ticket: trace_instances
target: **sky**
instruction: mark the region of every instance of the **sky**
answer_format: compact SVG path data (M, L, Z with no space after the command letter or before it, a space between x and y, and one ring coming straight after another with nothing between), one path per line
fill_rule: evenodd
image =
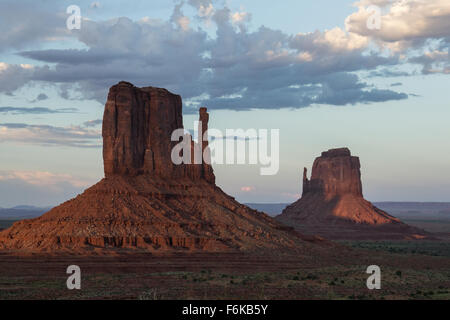
M450 2L446 0L333 0L300 1L236 0L220 1L202 0L102 1L0 0L0 208L20 205L53 206L70 199L103 177L101 123L104 105L109 87L123 80L142 86L164 87L182 96L185 128L193 128L198 108L205 105L210 113L210 128L227 129L280 129L280 167L276 176L261 176L258 165L214 165L218 186L242 202L293 202L300 197L303 166L310 170L315 158L328 149L347 146L361 161L364 196L371 201L450 201L450 107L449 103L450 65ZM80 29L69 30L66 25L69 5L77 5L81 11Z

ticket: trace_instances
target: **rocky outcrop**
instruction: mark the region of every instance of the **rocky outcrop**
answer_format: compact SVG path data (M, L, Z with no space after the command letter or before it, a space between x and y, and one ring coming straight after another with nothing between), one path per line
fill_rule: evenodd
M422 239L428 236L424 231L409 226L403 223L398 219L379 209L363 198L359 157L352 156L348 148L340 148L323 152L321 156L315 159L312 170L311 179L307 178L307 169L305 168L303 174L303 190L301 199L287 207L283 211L276 219L288 225L305 234L315 234L333 239Z
M359 157L351 156L349 148L340 148L321 153L323 154L315 160L312 171L311 180L307 179L307 168L304 169L303 186L303 195L310 193L316 193L321 194L326 198L331 198L339 195L350 194L354 195L358 197L362 197L362 188Z
M7 250L56 253L61 252L79 253L99 252L103 253L120 248L137 248L148 251L160 252L177 250L224 251L236 250L251 251L274 249L278 252L284 250L302 251L317 239L303 238L291 229L287 228L265 214L251 209L239 203L216 186L212 167L208 163L194 164L173 164L170 153L177 141L171 141L171 134L176 129L183 129L181 98L166 90L152 87L138 88L127 82L121 82L111 88L105 108L103 126L105 178L75 198L64 203L38 218L17 222L11 228L0 232L0 248ZM198 151L209 157L208 141L197 143L187 139L191 156ZM206 134L209 117L206 108L201 108L199 118L202 127L200 132Z

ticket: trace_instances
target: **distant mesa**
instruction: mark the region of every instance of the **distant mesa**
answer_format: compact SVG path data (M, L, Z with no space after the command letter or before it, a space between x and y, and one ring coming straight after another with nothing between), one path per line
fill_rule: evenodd
M178 142L170 141L173 130L183 128L181 97L161 88L150 87L138 88L127 82L121 82L110 88L103 119L103 133L104 147L103 151L105 178L75 198L64 203L38 218L20 221L0 233L0 249L24 252L98 252L103 253L120 248L137 249L153 252L178 251L249 251L272 249L302 250L310 244L302 239L296 232L264 214L239 203L216 186L213 169L209 164L174 165L171 160L171 150ZM200 117L205 132L209 118L206 108L200 108ZM204 150L209 147L207 141L199 145L192 141L191 149L200 148Z
M349 148L340 148L326 151L319 157L315 159L312 170L311 179L307 178L307 169L305 168L303 174L303 190L302 197L294 203L286 207L276 219L281 222L293 227L300 232L307 234L315 234L332 239L423 239L428 235L422 230L406 225L398 219L379 209L363 198L359 157L352 156Z

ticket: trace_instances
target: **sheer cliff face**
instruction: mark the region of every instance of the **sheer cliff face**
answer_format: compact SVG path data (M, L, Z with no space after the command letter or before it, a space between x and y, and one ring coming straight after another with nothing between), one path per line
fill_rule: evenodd
M360 168L360 162L358 157L351 156L350 150L346 148L328 150L322 153L321 157L315 159L312 171L311 180L308 180L306 168L305 168L303 180L303 195L310 193L317 193L322 195L327 198L332 198L339 195L352 194L356 196L363 197Z
M103 139L104 143L103 150L105 176L114 175L123 175L154 174L164 176L174 174L175 169L170 157L171 150L175 143L171 141L171 135L174 130L182 127L182 106L181 97L173 94L166 90L152 87L138 88L126 82L121 82L110 89L105 109L103 123Z
M178 141L171 141L171 136L174 130L183 128L182 113L182 101L180 96L171 93L165 89L150 87L138 88L127 82L121 82L110 89L104 113L103 124L103 147L104 169L106 178L113 175L126 176L134 176L143 174L175 179L188 177L192 179L204 179L214 184L215 179L211 166L206 164L198 165L174 165L171 158L171 151ZM199 117L202 124L203 132L207 130L209 117L206 108L201 108ZM191 153L196 148L201 148L203 152L208 146L207 140L200 147L193 143Z

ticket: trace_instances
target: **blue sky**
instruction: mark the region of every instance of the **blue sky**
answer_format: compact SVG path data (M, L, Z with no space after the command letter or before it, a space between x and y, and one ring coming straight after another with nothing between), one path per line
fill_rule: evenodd
M274 176L259 176L259 166L215 165L218 185L242 202L294 202L301 192L301 173L304 166L311 168L314 158L327 149L346 146L361 159L365 198L375 201L450 201L450 136L449 85L450 5L446 0L410 1L365 0L361 1L234 1L189 0L184 2L160 1L4 1L0 2L0 172L0 208L22 204L48 206L67 200L103 177L100 131L103 108L108 88L122 79L140 86L148 85L165 87L184 97L185 127L192 128L198 106L205 105L210 109L210 128L255 128L280 129L280 172ZM83 19L80 30L68 31L65 27L66 7L73 4L80 6ZM369 13L366 9L371 3L382 7L381 30L368 29L366 23Z

